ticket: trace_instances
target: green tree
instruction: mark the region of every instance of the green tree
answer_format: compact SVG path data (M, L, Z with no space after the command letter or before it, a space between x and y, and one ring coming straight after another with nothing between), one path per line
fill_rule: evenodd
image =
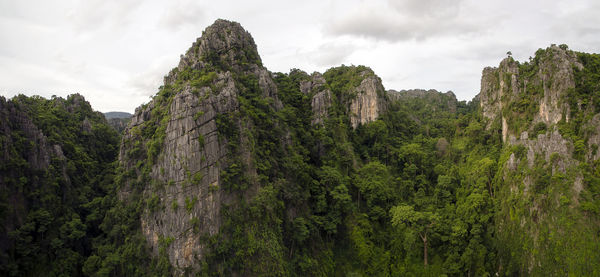
M434 226L436 224L441 220L437 213L426 211L415 211L413 206L403 204L393 207L390 211L392 217L391 222L394 227L405 227L413 229L417 233L418 233L423 243L423 252L424 266L428 266L428 237Z

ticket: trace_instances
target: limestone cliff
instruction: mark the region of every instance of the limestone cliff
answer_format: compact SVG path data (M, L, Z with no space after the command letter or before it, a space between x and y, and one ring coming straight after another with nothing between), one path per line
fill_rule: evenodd
M384 95L384 89L380 79L373 75L374 76L369 76L363 79L358 87L356 87L356 98L351 101L349 109L350 113L350 121L353 128L355 128L359 125L367 123L376 120L381 113L385 110L383 95Z
M143 189L143 196L154 204L144 211L141 220L142 231L156 256L159 250L163 246L172 265L179 270L190 267L197 267L205 245L201 238L216 234L221 226L221 204L230 203L228 194L221 188L222 183L221 176L223 169L229 166L226 156L231 153L227 148L229 141L218 134L219 116L239 111L240 105L239 99L246 91L242 80L254 80L260 95L265 99L271 99L270 104L275 110L281 107L271 75L261 64L253 39L238 23L218 19L213 25L209 26L181 59L180 64L165 77L165 84L151 102L137 109L130 124L124 133L119 160L125 171L134 170L138 177L149 181ZM232 122L233 126L225 126L241 134L248 122ZM126 200L136 180L131 180L121 192L121 197ZM244 166L251 176L254 166L250 158L244 160ZM241 137L239 142L242 146L242 156L247 155L245 138ZM144 172L140 167L140 162L148 165ZM169 241L168 246L164 244L165 239Z
M222 227L222 206L238 205L239 198L231 189L223 187L227 178L227 186L244 187L243 199L249 199L260 190L261 183L258 179L265 175L265 168L270 167L269 158L260 155L279 150L292 143L283 130L280 135L275 131L280 125L269 111L279 111L283 106L278 97L277 85L273 82L273 74L263 67L253 39L238 23L218 19L214 24L208 27L181 59L178 65L164 79L164 84L153 100L137 109L123 135L119 158L122 172L128 173L119 194L121 199L126 201L141 194L146 204L141 216L141 229L155 256L166 255L179 274L187 268L197 268L205 253L206 237L217 235ZM310 98L313 124L322 124L334 103L342 103L352 128L375 120L385 110L386 100L381 80L369 69L364 67L341 67L341 72L347 73L352 82L349 86L346 78L333 81L327 73L299 74L305 76L298 84L300 92ZM256 127L270 130L270 134L261 134ZM269 146L258 153L256 149L262 144ZM274 138L278 143L269 142Z
M512 250L499 249L500 266L510 268L520 258L521 269L511 268L524 274L537 274L548 263L553 263L548 253L562 247L583 248L582 240L573 240L562 246L553 238L553 234L570 234L577 229L564 224L564 215L575 224L586 224L580 206L587 183L591 182L585 164L599 158L592 145L598 143L596 133L598 116L591 116L600 111L581 104L593 102L594 96L580 94L582 80L578 77L584 66L578 53L568 50L566 45L552 46L544 50L540 49L529 62L520 63L509 57L503 60L497 68L485 68L482 75L480 99L480 107L483 117L487 119L487 128L493 131L500 128L504 145L503 154L499 162L500 172L497 181L497 198L501 199L496 220L496 228L499 240ZM592 233L579 233L584 238ZM588 131L582 132L584 126Z
M308 95L312 95L311 104L313 115L312 124L318 124L323 122L324 118L326 118L328 114L328 110L332 103L332 93L330 89L326 85L326 81L320 73L316 72L311 75L310 80L304 81L300 83L300 89L302 93Z
M9 233L18 229L25 221L29 204L22 190L20 191L17 184L23 186L20 179L25 175L17 165L18 164L30 170L41 171L47 170L51 158L64 159L60 145L51 145L47 138L26 113L18 103L0 97L0 191L11 197L1 200L12 208L3 214L2 223L4 229L0 234L0 243L1 255L6 257L12 244ZM15 149L22 149L20 153L10 150Z
M577 59L576 54L572 51L554 45L545 50L541 49L536 53L536 57L529 62L521 64L517 62L511 57L504 59L497 68L488 67L483 70L481 82L481 91L479 95L482 112L484 117L489 119L488 127L496 118L501 121L503 141L507 141L509 135L519 136L520 132L525 131L526 126L523 120L535 123L542 122L546 124L556 124L562 119L568 122L570 114L569 106L565 99L569 90L575 88L574 68L582 69L582 65Z
M26 140L31 142L32 148L26 150L28 151L22 154L33 169L40 170L44 170L49 166L51 156L58 155L62 153L59 145L54 145L50 148L47 138L26 113L20 109L19 105L9 100L8 102L4 97L0 97L0 115L2 120L0 120L0 129L3 136L2 146L3 152L1 156L3 163L8 163L11 153L8 152L9 146L15 144L12 140L14 139L12 133L17 131L24 136Z
M312 105L316 120L314 122L321 122L324 115L327 115L326 110L333 104L331 99L335 98L336 102L345 110L352 128L356 128L360 125L376 120L386 109L389 102L380 78L369 68L364 66L343 66L331 68L323 74L326 86L321 85L324 81L319 79L321 75L313 75L313 79L312 84L317 84L317 88L323 88L313 95Z
M122 133L129 123L130 122L130 118L111 118L107 120L110 126L114 128L118 133Z

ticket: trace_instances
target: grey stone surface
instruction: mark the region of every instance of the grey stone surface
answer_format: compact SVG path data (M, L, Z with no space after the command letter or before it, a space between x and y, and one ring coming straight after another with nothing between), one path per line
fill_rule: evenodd
M575 87L573 68L581 68L582 66L573 52L554 46L549 47L540 62L538 71L526 78L520 78L518 64L510 57L503 60L497 68L487 67L482 71L481 88L479 95L480 105L484 117L488 119L488 128L494 119L501 116L503 142L509 137L509 127L502 111L510 101L516 101L517 95L527 95L527 82L535 82L543 88L543 95L535 97L531 94L530 101L539 101L539 108L534 117L532 127L535 123L543 122L549 125L558 123L564 117L568 122L570 113L568 104L564 100L568 90Z
M380 79L375 76L369 76L364 79L356 89L357 95L351 102L349 107L350 121L353 128L355 128L359 125L367 123L376 120L385 109L384 89Z
M145 199L156 195L160 198L161 208L153 212L145 209L141 219L141 228L154 254L158 255L160 244L160 238L173 238L173 242L166 249L170 261L176 270L176 274L181 274L184 268L200 266L197 261L202 258L206 246L200 237L217 234L221 225L221 205L230 202L228 193L221 188L220 175L227 165L227 140L218 136L216 117L221 114L239 111L238 97L244 92L239 89L235 76L255 75L262 97L273 99L271 103L275 111L283 107L277 96L277 88L269 72L261 65L253 39L238 23L218 20L208 28L181 59L177 70L173 70L165 79L165 86L175 84L178 74L187 67L218 72L216 78L209 84L200 88L192 87L187 82L175 93L167 108L168 123L166 127L164 143L150 173L153 184L146 184L143 193ZM134 168L140 159L129 157L129 151L137 139L136 130L147 121L155 121L152 112L158 102L153 101L137 109L123 135L123 142L120 151L120 163L127 170ZM248 150L247 141L242 135L240 145L245 169L248 176L256 175L253 163ZM220 68L206 62L206 56L215 55L220 58ZM233 122L243 135L243 129L251 128L249 122ZM250 57L256 53L255 63L245 63L243 55ZM126 200L129 194L127 187L120 191L121 199Z

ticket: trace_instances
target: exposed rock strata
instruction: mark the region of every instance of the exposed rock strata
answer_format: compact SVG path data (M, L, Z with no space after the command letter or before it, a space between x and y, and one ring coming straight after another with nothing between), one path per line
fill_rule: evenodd
M573 67L581 68L582 66L577 60L576 55L571 51L552 46L546 50L546 54L542 56L535 73L531 76L520 76L519 65L512 57L505 58L497 68L487 67L482 71L481 90L479 95L480 105L484 117L488 119L488 129L496 118L501 118L503 142L507 140L511 127L506 119L507 113L515 112L507 106L510 102L517 102L522 97L539 104L532 123L542 122L549 125L558 123L563 118L569 121L569 108L564 99L569 89L575 87ZM533 86L542 88L541 95L526 89Z
M381 83L380 79L375 76L369 76L362 80L361 84L356 89L356 98L352 100L349 107L350 121L353 128L355 128L359 125L367 123L376 120L385 109L384 90L383 86Z
M168 122L165 129L165 136L160 153L152 167L150 176L154 185L148 184L144 189L143 196L148 199L155 196L159 197L162 208L157 211L145 211L141 219L142 231L156 256L161 244L161 238L173 238L166 250L171 263L180 273L183 268L199 266L196 261L202 257L205 244L199 239L203 236L216 234L221 226L221 204L230 202L229 197L221 187L220 173L226 167L227 141L219 137L217 131L217 115L238 111L239 107L238 97L242 94L235 76L253 75L256 79L262 96L271 98L274 109L279 109L283 106L277 98L277 88L268 71L260 65L260 60L252 37L238 23L222 20L218 20L205 30L202 37L198 39L181 59L178 67L165 77L165 86L174 86L179 80L178 75L189 69L213 71L217 73L213 81L200 88L191 86L186 82L168 103ZM126 169L135 168L139 160L129 154L138 137L137 132L146 122L156 120L153 115L157 102L152 100L147 106L137 109L130 124L123 134L123 143L120 152L120 162ZM121 198L126 199L128 195L128 188L121 190ZM247 170L252 171L253 165L246 165ZM242 129L242 125L234 127Z
M318 124L323 123L323 119L327 117L329 108L332 104L332 94L331 90L326 87L326 81L320 73L315 72L311 75L311 79L300 83L300 88L301 92L307 95L313 95L311 102L311 104L313 115L312 124Z

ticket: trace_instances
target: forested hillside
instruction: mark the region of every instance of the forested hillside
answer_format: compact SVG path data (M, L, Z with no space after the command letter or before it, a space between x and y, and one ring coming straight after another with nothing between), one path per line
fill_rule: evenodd
M103 220L102 211L107 203L103 203L103 197L109 192L113 182L114 165L118 152L118 137L115 131L108 126L102 114L94 111L81 95L71 95L67 99L59 98L47 99L20 95L9 100L0 97L0 218L0 273L5 276L36 276L81 275L83 264L92 251L92 242L102 231L99 225Z
M118 134L78 95L48 100L21 96L0 102L0 157L1 275L16 276L56 275L87 276L506 276L600 275L600 177L598 166L600 134L600 55L573 52L565 45L539 49L527 63L508 57L496 68L483 69L481 93L470 102L458 101L452 92L418 90L386 91L377 75L367 66L341 66L310 74L296 68L287 73L269 72L263 65L252 36L237 23L218 19L186 52L150 102L139 107L118 142Z

